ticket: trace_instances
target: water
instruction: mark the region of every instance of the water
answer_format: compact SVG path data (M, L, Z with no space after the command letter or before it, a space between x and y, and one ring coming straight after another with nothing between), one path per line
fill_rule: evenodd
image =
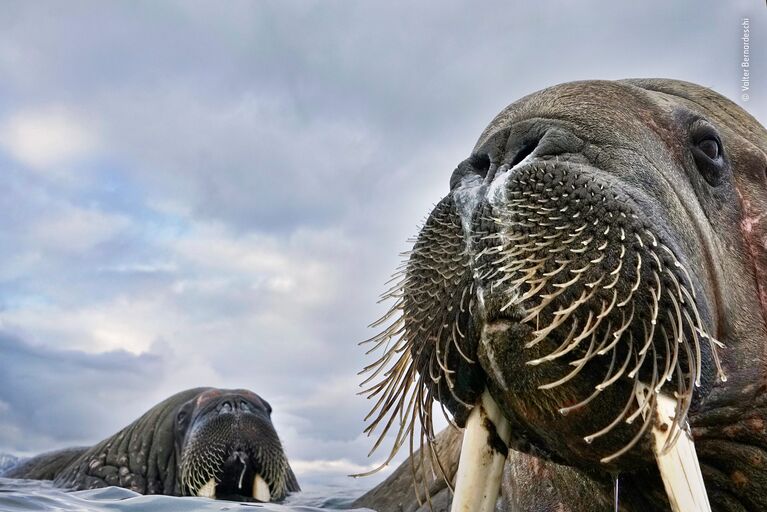
M305 512L335 510L350 510L360 512L372 512L368 509L349 509L350 503L366 490L351 484L347 486L316 486L290 496L282 504L239 503L226 501L219 501L203 498L160 496L145 496L123 488L113 487L85 491L67 492L53 486L51 482L0 478L0 512L45 511L109 512L188 512L238 511L257 512Z

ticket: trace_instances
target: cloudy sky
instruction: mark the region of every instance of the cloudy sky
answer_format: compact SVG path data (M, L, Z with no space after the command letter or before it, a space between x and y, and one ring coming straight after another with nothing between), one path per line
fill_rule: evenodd
M367 467L369 441L361 435L367 403L355 395L364 355L357 342L374 334L365 326L386 310L375 301L421 218L446 191L451 170L467 156L482 129L498 110L523 95L554 83L587 78L673 77L708 85L742 104L765 124L767 118L767 11L762 0L618 3L609 1L516 2L285 1L238 2L2 2L0 16L0 451L24 454L70 445L92 443L118 430L162 398L189 386L250 387L273 403L275 422L301 480L322 482ZM741 18L751 19L752 92L746 104L740 98Z

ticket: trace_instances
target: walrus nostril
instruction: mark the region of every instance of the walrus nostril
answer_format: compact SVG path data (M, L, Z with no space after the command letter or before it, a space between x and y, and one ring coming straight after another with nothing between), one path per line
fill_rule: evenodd
M490 158L488 154L484 153L485 154L478 154L472 155L469 159L469 161L474 170L474 172L478 174L483 177L485 176L490 168L491 164Z
M538 146L540 141L539 138L535 140L527 141L516 153L513 158L509 165L509 168L512 168L521 162L526 158L532 154Z
M485 176L485 183L490 183L498 176L513 168L524 161L538 149L541 144L542 137L535 137L527 136L515 142L508 155L512 157L510 160L506 157L500 166L493 166L489 173Z
M219 413L227 413L232 412L233 408L233 406L231 402L227 400L228 401L225 401L221 404L219 409Z
M461 183L464 178L474 176L483 179L487 176L488 172L491 168L491 159L487 153L473 154L468 158L459 164L452 174L450 181L450 189L453 190Z

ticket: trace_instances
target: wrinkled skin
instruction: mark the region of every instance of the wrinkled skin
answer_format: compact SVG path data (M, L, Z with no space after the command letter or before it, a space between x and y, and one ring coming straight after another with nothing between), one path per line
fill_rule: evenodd
M226 390L211 388L197 388L181 392L161 402L124 429L90 448L75 448L42 454L22 463L2 476L13 478L49 479L59 486L75 490L115 486L124 487L143 494L196 495L199 488L212 478L217 482L216 498L252 502L252 481L257 472L270 486L272 501L284 498L288 492L300 490L270 419L271 406L252 391L244 390ZM245 485L238 488L241 475Z
M650 385L649 408L657 392L679 397L678 409L688 420L714 511L767 510L767 408L765 393L767 274L767 131L741 108L711 90L693 84L670 80L578 81L559 85L523 98L500 113L483 132L472 153L451 175L449 194L436 205L419 234L398 288L400 319L376 341L401 336L395 347L406 360L380 380L414 381L419 392L412 417L430 426L430 402L441 401L460 427L485 388L499 404L512 429L511 448L550 461L554 476L557 465L568 466L590 480L609 503L613 474L621 473L623 510L668 510L668 506L647 435L653 419L633 398L639 382ZM372 388L386 397L373 420L400 413L401 386ZM551 481L566 488L568 479L551 477Z

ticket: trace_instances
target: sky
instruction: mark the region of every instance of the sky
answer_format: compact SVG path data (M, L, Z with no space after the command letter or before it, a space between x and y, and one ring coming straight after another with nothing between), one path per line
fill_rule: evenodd
M540 2L262 1L76 1L4 1L0 7L0 434L0 451L23 455L66 446L91 444L117 431L165 397L192 386L252 388L274 406L273 420L301 482L330 482L379 462L384 454L366 457L372 442L362 434L368 403L356 394L366 356L357 343L376 333L366 326L388 309L376 300L423 217L448 190L450 173L470 152L481 131L498 111L521 96L554 84L573 80L666 77L696 82L720 91L767 124L767 10L762 0L710 0L623 2L584 0ZM742 17L750 18L750 100L741 99Z

